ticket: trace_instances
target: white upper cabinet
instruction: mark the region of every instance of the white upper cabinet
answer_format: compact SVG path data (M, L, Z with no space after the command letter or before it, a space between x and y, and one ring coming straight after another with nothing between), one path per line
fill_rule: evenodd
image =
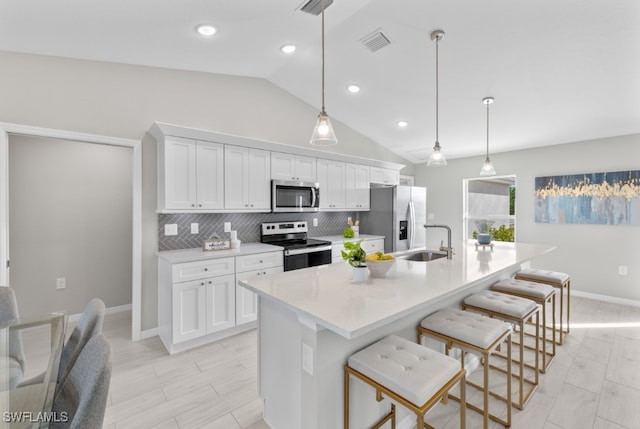
M317 181L320 187L320 210L329 211L337 211L345 209L346 194L345 175L346 164L344 162L322 159L317 159Z
M196 143L196 181L197 209L222 209L224 205L224 145L215 143L198 141Z
M271 178L275 180L290 180L308 182L316 182L316 158L289 154L280 152L271 152Z
M249 211L270 211L270 185L271 167L270 152L262 150L236 146L226 145L225 149L224 188L225 202L224 206L226 210Z
M158 149L159 163L158 204L159 210L180 210L223 209L223 145L214 143L176 137L167 136Z
M375 167L371 166L370 169L370 183L379 184L390 186L399 185L399 171L397 170L385 168Z
M365 165L347 163L345 169L346 201L345 199L346 209L350 209L364 211L369 210L370 206L370 167Z

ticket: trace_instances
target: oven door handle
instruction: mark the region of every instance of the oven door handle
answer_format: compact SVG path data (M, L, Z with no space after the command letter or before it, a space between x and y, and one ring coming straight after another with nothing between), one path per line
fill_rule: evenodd
M312 253L324 251L329 251L333 250L331 245L327 245L325 246L321 246L298 249L290 250L285 250L284 252L285 256L292 256L296 255Z

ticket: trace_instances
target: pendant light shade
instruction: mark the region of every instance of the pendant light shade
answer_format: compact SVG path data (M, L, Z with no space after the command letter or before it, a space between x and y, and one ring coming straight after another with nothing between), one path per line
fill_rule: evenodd
M329 146L337 144L337 139L330 121L325 109L325 63L324 59L325 55L324 17L325 6L324 0L321 0L321 6L322 10L321 15L321 25L322 31L321 35L322 43L322 107L317 120L310 142L310 144L320 146Z
M482 102L486 105L487 113L487 127L486 154L486 158L480 172L480 176L492 176L496 175L495 169L490 159L489 154L489 105L494 102L494 97L485 97Z
M431 40L435 41L436 45L436 117L436 141L433 148L433 152L428 159L427 166L446 166L447 164L446 160L441 151L441 147L439 141L439 93L438 89L439 79L438 70L439 66L438 61L438 47L439 41L443 39L445 34L443 30L437 30L431 33Z

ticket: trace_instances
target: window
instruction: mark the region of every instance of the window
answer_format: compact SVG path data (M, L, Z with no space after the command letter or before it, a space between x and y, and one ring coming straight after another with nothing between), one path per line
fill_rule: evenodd
M491 226L491 231L494 241L515 241L515 213L516 191L516 176L497 176L496 177L468 179L463 181L464 205L464 236L468 239L474 239L478 229L477 224L486 220Z

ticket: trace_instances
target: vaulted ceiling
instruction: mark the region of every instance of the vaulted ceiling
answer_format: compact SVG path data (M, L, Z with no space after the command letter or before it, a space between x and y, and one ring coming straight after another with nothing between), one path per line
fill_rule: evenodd
M439 45L439 140L448 159L484 154L487 134L485 96L495 97L490 113L490 144L492 153L610 136L640 133L640 0L539 0L530 2L489 0L438 1L434 0L335 0L326 8L326 106L328 114L412 162L425 162L435 141L435 45L429 35L438 28L447 33ZM4 0L0 5L0 50L264 78L313 106L320 108L320 17L299 10L309 0L56 0ZM373 52L362 40L380 31L391 43ZM217 28L215 36L205 39L193 30L204 22ZM293 54L283 54L279 48L288 42L298 47ZM347 91L348 84L357 84L361 89L356 95ZM397 121L407 121L407 127L398 127ZM310 135L314 119L310 117Z

